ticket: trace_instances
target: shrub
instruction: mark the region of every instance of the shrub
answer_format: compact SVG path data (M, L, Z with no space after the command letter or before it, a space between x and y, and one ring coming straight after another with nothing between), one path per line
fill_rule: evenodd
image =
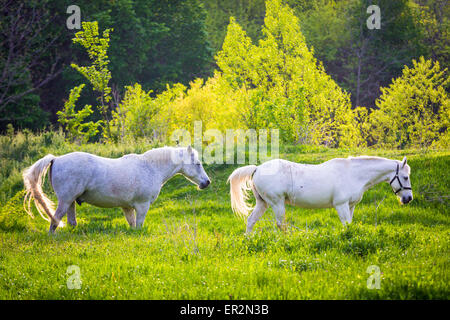
M120 141L124 141L124 139L129 139L148 138L154 135L153 125L154 123L154 117L159 111L158 107L150 95L151 91L146 92L137 82L134 86L127 86L123 101L118 106L117 110L112 112L113 118L112 122L115 130L114 134L117 136Z
M420 57L419 61L413 60L413 68L405 67L401 76L393 81L389 87L381 89L382 94L376 102L378 109L371 114L371 127L374 141L380 146L402 148L411 146L420 147L426 147L440 144L445 147L449 145L449 135L450 107L447 89L450 79L447 74L447 69L441 70L439 63Z
M63 126L68 135L70 141L76 141L79 143L86 143L91 138L95 136L98 132L98 128L101 121L93 122L92 121L84 122L85 118L89 117L93 112L90 105L85 105L85 107L79 111L75 111L75 104L79 97L82 89L86 85L82 84L81 85L73 88L70 92L69 99L65 102L63 110L57 112L58 120Z

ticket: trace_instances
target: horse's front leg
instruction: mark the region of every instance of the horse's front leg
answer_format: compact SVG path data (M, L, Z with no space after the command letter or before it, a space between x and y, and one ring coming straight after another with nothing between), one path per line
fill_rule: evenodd
M280 199L279 201L274 203L271 205L273 210L275 214L276 222L279 229L286 232L285 210L285 206L284 201Z
M124 214L128 223L129 223L130 227L136 227L136 222L135 209L133 208L122 208L124 212Z
M345 202L345 203L337 205L335 205L335 208L337 211L342 224L345 226L347 224L345 223L350 224L352 221L352 215L353 211L354 210L350 211L349 203L347 202Z
M134 207L134 208L136 211L136 226L137 228L141 228L143 224L147 213L149 209L150 203L151 202L148 202L144 203L135 204Z
M350 223L352 222L354 211L356 204L352 204L354 205L349 205L350 217Z

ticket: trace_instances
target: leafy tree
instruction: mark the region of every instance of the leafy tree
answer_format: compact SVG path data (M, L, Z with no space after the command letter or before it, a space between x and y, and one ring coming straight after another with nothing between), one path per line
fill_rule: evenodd
M113 111L113 123L116 130L115 135L119 136L116 140L124 141L128 139L149 138L155 136L153 124L153 117L159 112L158 107L151 96L151 91L145 92L139 84L135 84L134 86L128 86L124 98L118 106L117 110Z
M341 90L338 86L326 73L322 65L315 59L312 51L308 49L297 19L292 10L288 6L282 5L280 0L268 0L266 4L266 14L262 31L263 37L256 46L237 23L231 18L222 50L217 55L217 64L223 73L223 77L236 89L243 87L252 95L251 101L256 103L248 107L258 109L264 118L266 127L281 127L283 132L283 137L286 141L318 143L333 146L358 144L360 140L355 124L348 94Z
M450 16L450 7L447 0L422 0L418 1L415 1L413 8L417 13L417 22L420 26L420 29L422 33L422 40L428 57L433 59L439 61L442 66L447 67L450 60L450 24L449 20Z
M390 1L386 0L371 1L365 0L348 0L342 1L322 0L311 6L300 7L299 11L300 23L306 37L308 44L314 48L317 57L322 61L329 74L345 89L350 92L353 106L365 106L369 108L375 107L375 100L380 94L379 87L388 85L392 77L399 76L404 65L420 55L427 55L426 41L421 20L421 14L422 6L415 3L411 0ZM381 28L371 30L367 28L366 22L369 16L366 9L371 5L378 5L381 11Z
M189 87L179 86L172 90L179 90L176 98L171 101L170 104L163 108L167 114L166 118L170 118L171 125L168 130L169 134L178 128L185 128L193 134L194 124L195 121L202 121L202 130L217 129L223 132L227 129L231 128L238 123L236 111L237 107L237 95L233 93L227 85L222 79L220 73L214 76L206 80L201 79L197 79L191 82Z
M68 100L65 102L63 110L57 112L59 122L64 126L65 130L68 134L70 141L77 141L80 143L84 143L88 142L90 138L94 137L98 132L98 128L102 121L92 122L93 121L84 122L86 118L90 116L93 113L91 105L87 105L82 109L78 111L75 111L75 104L79 97L82 90L85 85L81 84L71 90Z
M448 93L448 86L450 82L448 75L448 69L441 69L440 64L420 57L419 61L413 60L413 68L405 67L401 76L393 81L388 87L381 89L382 94L376 102L378 109L371 114L371 121L373 138L379 146L384 146L400 148L411 146L426 147L439 144L448 147L450 140L449 126L450 122L450 103Z
M228 1L216 0L203 0L207 15L205 22L208 33L208 38L214 53L217 53L222 47L223 42L227 32L227 26L232 16L247 33L253 41L257 41L261 36L260 30L264 22L265 0L232 0Z
M75 3L80 7L83 21L98 21L100 29L115 29L111 35L109 53L109 69L112 75L111 82L116 84L120 94L124 94L124 86L138 82L147 90L151 88L155 94L163 91L167 83L181 82L187 84L196 77L210 76L212 61L204 22L206 15L200 0L114 0L102 0L96 1L80 0ZM0 3L0 131L4 131L8 122L17 127L41 128L49 121L57 121L56 113L66 97L66 92L82 81L82 76L70 67L71 61L81 66L90 65L90 59L82 47L72 43L72 38L77 30L68 30L66 26L66 10L69 3L65 0L47 0L13 1L7 0ZM91 103L94 94L85 90L79 100L82 105ZM103 118L95 107L92 117Z
M79 66L74 63L71 66L83 75L91 84L94 90L100 94L98 98L100 105L97 107L101 114L103 119L102 123L105 127L105 136L108 140L111 139L111 132L109 120L108 109L109 103L112 99L111 94L111 89L109 86L109 82L111 78L111 73L108 68L108 61L107 50L109 46L109 35L111 31L110 29L106 29L103 33L102 37L99 37L98 24L97 22L82 22L83 30L76 33L74 40L73 38L74 43L79 43L85 48L92 62L91 66Z
M200 0L119 0L113 1L105 0L93 1L83 0L78 4L83 10L83 21L98 21L99 26L103 29L109 28L115 30L111 35L109 55L111 61L109 67L112 74L112 81L120 88L139 82L146 90L152 89L154 95L164 90L167 83L180 83L187 84L196 77L210 76L211 56L205 25L206 13ZM82 60L83 56L78 53L78 59ZM74 76L68 75L69 79Z

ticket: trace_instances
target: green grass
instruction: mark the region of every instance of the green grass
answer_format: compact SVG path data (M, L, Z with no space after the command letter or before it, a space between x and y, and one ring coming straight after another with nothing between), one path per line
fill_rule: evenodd
M120 209L101 209L85 204L77 207L78 227L58 229L55 235L47 234L48 224L38 216L33 220L23 212L20 170L47 153L59 154L81 149L105 155L117 156L124 152L140 152L145 146L134 147L88 146L77 147L61 142L38 146L36 141L25 147L16 141L17 147L0 145L4 152L2 160L2 199L0 213L0 299L445 299L449 298L450 223L448 205L450 152L411 150L348 150L298 146L284 147L282 158L309 163L317 163L336 157L365 154L401 159L405 154L412 169L411 179L415 198L410 205L401 206L387 184L378 185L366 193L363 200L356 208L353 225L343 228L334 209L307 210L288 206L287 211L288 231L284 233L277 230L272 210L267 211L255 227L255 232L249 236L244 235L245 223L232 214L229 201L229 188L225 180L237 166L219 165L205 167L213 182L208 189L200 191L179 175L165 185L159 197L149 210L143 230L130 230ZM67 267L77 265L80 269L82 284L80 291L67 289ZM377 265L381 271L380 289L367 289L367 267ZM17 152L18 147L23 148L21 157ZM3 166L14 169L6 173ZM47 186L47 194L52 195L51 189Z

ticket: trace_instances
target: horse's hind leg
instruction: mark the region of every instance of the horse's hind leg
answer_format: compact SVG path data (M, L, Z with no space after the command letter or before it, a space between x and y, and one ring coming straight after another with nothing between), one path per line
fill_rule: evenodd
M76 216L76 204L74 200L67 211L67 220L70 225L75 227L77 225Z
M58 204L58 206L55 212L54 217L55 223L52 219L49 230L50 233L54 233L61 220L67 212L73 202L69 202L59 201Z
M136 222L135 209L133 208L122 208L124 212L125 217L131 228L132 227L136 227Z
M256 199L256 203L255 207L250 215L247 220L247 224L246 233L251 233L254 225L260 218L264 213L266 210L268 206L266 202L260 196L255 189L253 189L253 193L254 193Z

